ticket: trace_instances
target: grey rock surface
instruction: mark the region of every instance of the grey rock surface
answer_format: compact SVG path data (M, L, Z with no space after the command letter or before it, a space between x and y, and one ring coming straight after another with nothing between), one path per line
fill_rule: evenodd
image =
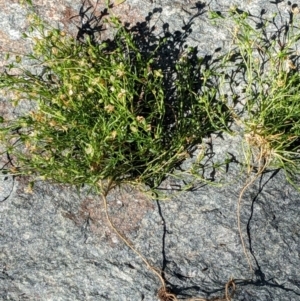
M248 301L300 301L300 234L299 193L287 182L282 172L271 171L260 178L246 191L242 201L241 213L242 233L253 270L251 274L242 246L237 224L237 200L247 177L237 163L231 162L223 171L209 169L211 176L226 183L221 186L201 185L192 190L176 195L176 189L183 184L180 180L167 179L163 184L171 199L167 201L157 201L126 187L112 192L108 200L110 215L118 228L147 259L157 269L163 271L167 285L180 298L187 299L198 296L204 298L223 297L225 285L231 278L235 280L236 290L233 300ZM158 279L146 266L116 235L107 224L101 199L84 188L79 194L74 188L50 183L37 182L32 193L28 193L26 178L0 177L0 300L61 301L85 300L89 301L108 300L152 301L157 300L157 292L161 284ZM150 21L158 34L163 32L162 25L168 23L170 31L181 30L193 18L192 30L185 43L198 47L200 55L212 55L217 47L225 47L231 42L225 27L212 27L207 18L207 9L224 11L234 4L243 9L248 9L254 14L259 14L264 7L269 15L278 11L284 17L288 15L289 1L210 1L209 6L199 1L143 0L128 0L114 9L114 13L133 25L144 20L155 9ZM26 51L31 47L20 38L21 34L27 27L26 10L15 1L0 1L0 43L1 51L15 50ZM82 1L46 1L38 0L33 2L40 16L76 35L76 18L69 19L77 15ZM208 143L211 153L210 164L221 161L229 151L238 162L242 153L240 137L223 137L212 136ZM10 114L11 110L2 98L0 105L1 111ZM88 1L96 10L102 8L94 1Z

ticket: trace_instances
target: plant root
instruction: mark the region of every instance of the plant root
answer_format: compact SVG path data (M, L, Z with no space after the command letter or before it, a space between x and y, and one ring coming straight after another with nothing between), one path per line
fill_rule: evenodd
M233 278L226 283L225 288L225 295L223 298L215 297L209 299L203 298L197 298L184 299L187 301L231 301L236 288ZM166 287L161 287L159 291L158 292L158 297L160 301L178 301L181 300L177 298L175 294L171 293Z
M135 248L119 231L113 223L108 213L108 209L107 198L106 198L109 192L114 186L113 181L108 181L104 188L103 182L98 182L101 190L101 195L104 207L106 218L110 227L125 244L143 261L149 270L157 276L161 283L161 287L158 292L157 296L160 301L178 301L183 299L178 299L176 295L171 292L166 286L165 280L162 275L162 271L157 271L157 269L150 265L146 258L137 250ZM225 294L224 298L220 298L216 297L211 299L201 298L195 298L185 299L187 301L230 301L236 289L236 287L233 278L226 283L225 288Z
M178 300L175 294L171 293L168 288L167 288L164 286L160 288L157 295L160 301L178 301Z
M259 137L258 139L259 135L253 135L250 137L255 137L254 143L247 135L246 139L249 144L259 149L259 153L257 154L255 159L258 163L258 168L255 174L251 178L249 174L253 171L253 167L249 167L248 172L248 177L245 183L240 192L237 205L237 219L238 229L239 233L244 254L248 263L250 271L253 276L253 269L249 255L246 249L245 243L242 232L241 225L241 219L240 215L241 209L241 204L242 198L246 191L262 174L265 170L269 163L271 154L269 150L269 145L264 142L266 141Z
M242 198L244 194L248 187L250 187L256 180L259 176L259 174L256 174L253 178L249 180L249 178L243 187L239 195L237 207L237 220L239 235L240 237L243 250L245 256L250 269L251 273L253 273L253 269L250 258L246 249L245 243L241 227L241 219L240 215L241 209L241 204Z
M108 213L107 197L106 199L106 197L110 190L112 186L112 181L109 181L109 182L105 188L105 190L103 186L101 181L99 184L102 191L102 193L101 194L105 211L106 218L111 228L124 243L136 254L137 254L140 259L144 262L148 269L152 271L159 279L162 285L162 289L166 290L166 287L165 282L161 274L155 268L151 266L145 257L137 250L134 247L119 231L113 223Z

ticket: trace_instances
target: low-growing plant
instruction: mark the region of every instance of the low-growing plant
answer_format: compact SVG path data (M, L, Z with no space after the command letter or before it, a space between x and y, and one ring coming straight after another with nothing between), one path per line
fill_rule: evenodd
M153 189L191 154L204 137L213 131L227 128L229 117L226 104L218 99L218 89L214 80L217 76L216 70L209 68L207 59L197 57L197 48L182 48L187 32L181 34L177 32L173 35L166 31L164 37L155 37L148 28L126 27L115 17L108 18L106 22L115 27L116 34L112 40L96 41L93 34L87 34L83 31L75 38L56 28L51 27L34 15L32 19L31 33L25 33L24 37L33 40L33 53L7 57L8 61L0 77L0 89L16 108L17 115L1 117L0 132L0 144L9 160L2 172L30 176L32 182L39 179L79 186L87 184L101 194L108 223L124 243L134 251L160 280L162 285L158 295L161 300L179 300L167 288L163 275L150 265L146 258L120 233L111 220L108 213L106 196L115 185L126 183L146 185ZM226 300L230 300L235 287L234 281L230 280L225 287ZM193 165L193 174L197 173L197 166Z
M299 189L297 181L300 169L300 101L299 96L300 90L299 55L298 51L300 36L298 16L299 10L297 5L290 5L289 20L282 22L282 17L275 14L271 17L265 17L266 11L262 10L261 15L257 17L235 7L226 16L219 13L212 13L210 17L214 20L222 20L222 24L227 23L233 40L232 46L228 52L223 58L222 75L224 81L231 92L228 103L236 122L240 128L243 137L245 165L247 166L247 180L239 195L237 210L237 221L243 248L250 268L253 272L251 261L247 253L241 229L240 211L242 198L247 188L253 184L266 170L272 168L281 169L285 172L287 180ZM239 109L235 106L240 101Z
M241 127L245 144L244 143L245 156L248 167L248 171L252 170L259 174L268 168L280 168L284 170L288 180L293 181L299 172L300 131L300 103L299 99L300 83L298 43L300 36L297 20L296 7L291 7L290 20L278 25L276 15L268 18L264 16L264 11L257 17L236 8L232 9L227 17L219 14L213 14L214 18L227 18L231 25L230 30L233 40L233 45L223 60L224 64L224 70L223 77L227 79L227 85L231 87L232 91L231 99L235 98L242 103L242 109L239 111L232 107L233 114L237 124ZM235 82L232 86L233 77Z
M241 131L244 141L245 159L249 174L254 171L254 177L250 177L241 191L238 203L238 224L244 249L239 214L241 199L246 189L269 167L282 168L291 182L296 184L295 179L299 173L300 131L300 102L298 98L300 90L299 57L297 46L300 36L295 20L297 16L295 5L291 10L289 22L278 26L274 18L255 17L236 8L230 11L228 21L233 40L232 48L217 59L197 57L197 49L182 46L185 34L166 34L162 37L144 36L152 30L125 27L118 19L113 17L106 20L116 31L113 40L97 41L90 34L83 39L76 38L59 29L51 27L34 15L32 21L31 33L23 35L33 41L33 53L10 56L0 76L0 89L17 109L18 115L0 118L0 143L11 165L3 170L16 175L29 175L32 180L41 179L79 186L87 184L101 192L108 221L118 235L144 262L160 279L162 287L159 293L160 300L179 300L167 289L163 276L118 232L108 215L106 197L109 189L121 183L142 184L154 188L189 156L208 134L214 131L227 130L230 118L234 118ZM226 286L226 300L230 300L235 285L232 279ZM195 177L201 162L196 162L189 171ZM211 11L211 18L224 20L225 16Z
M84 41L80 41L61 30L50 27L33 14L31 32L24 34L25 38L33 39L33 52L24 56L18 55L10 59L0 77L0 89L7 95L13 95L13 105L21 108L24 100L29 101L33 108L11 118L2 118L0 133L0 140L11 159L12 166L9 171L19 175L30 175L34 181L36 178L77 185L87 184L97 187L100 180L109 180L117 184L122 182L141 183L154 187L189 155L197 144L201 142L203 137L216 128L227 125L223 105L217 104L214 93L208 89L208 78L203 80L203 60L196 57L196 49L189 48L182 53L177 49L177 57L168 57L167 51L172 37L158 38L154 43L141 44L132 30L123 26L119 20L113 17L106 20L117 30L113 40L95 42L88 34ZM23 61L31 61L31 66L25 67Z

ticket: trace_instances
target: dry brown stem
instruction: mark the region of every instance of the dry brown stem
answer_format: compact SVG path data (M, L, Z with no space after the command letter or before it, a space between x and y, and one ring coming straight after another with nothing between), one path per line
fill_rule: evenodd
M245 243L242 232L240 215L241 209L241 204L242 198L245 192L262 174L264 172L270 161L271 155L271 149L268 141L264 138L258 134L252 133L248 135L247 134L246 139L247 143L251 146L254 153L256 149L256 154L254 160L258 163L257 172L251 177L250 175L253 170L253 165L248 170L248 176L246 182L240 192L238 200L237 209L237 219L238 229L244 253L251 272L253 275L253 269L250 258L246 249Z
M114 186L113 181L108 181L104 186L103 182L98 182L102 192L101 195L104 207L105 213L108 223L111 228L124 243L136 254L140 257L145 264L149 270L157 276L161 283L161 287L158 292L158 297L160 301L179 301L176 295L171 292L167 287L161 271L159 272L154 268L140 252L133 246L131 242L122 235L113 223L108 213L107 195ZM190 298L185 301L230 301L235 291L236 287L234 281L231 279L226 283L225 288L225 294L224 298L215 298L211 299L201 298ZM229 291L231 287L231 293Z

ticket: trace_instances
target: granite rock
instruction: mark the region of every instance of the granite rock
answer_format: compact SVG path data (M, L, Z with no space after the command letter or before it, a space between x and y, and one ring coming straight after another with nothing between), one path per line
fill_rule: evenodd
M240 233L237 226L237 204L240 192L247 179L245 172L238 163L242 154L240 137L227 135L221 136L213 135L206 141L210 153L208 165L221 161L229 152L234 160L222 171L208 167L207 173L222 185L208 185L203 183L191 190L176 194L178 188L184 184L181 180L167 179L162 186L169 199L165 201L153 199L129 187L116 188L108 197L109 213L118 228L155 269L163 272L168 288L180 298L187 299L194 297L210 298L223 296L226 283L231 279L235 280L236 288L233 300L248 301L300 301L300 253L299 192L286 181L282 171L270 171L259 178L246 190L241 203L241 231L253 272L249 267L241 242ZM84 187L80 193L72 187L36 181L33 192L29 193L27 179L2 175L0 181L0 300L26 301L116 300L145 301L158 300L157 293L161 283L140 258L120 240L108 225L101 199ZM192 0L128 0L113 9L113 13L121 17L122 21L134 25L145 22L154 26L154 34L161 35L166 27L171 32L179 31L183 34L186 24L192 25L183 42L188 45L197 46L201 56L212 55L217 48L226 48L231 39L225 27L212 26L207 17L208 9L226 11L233 5L257 15L265 8L269 15L278 11L283 18L287 18L290 5L288 1L254 1L213 0L206 4ZM1 51L30 51L30 43L22 40L21 35L28 26L25 8L16 1L0 1L0 45ZM82 21L80 14L81 1L56 1L33 0L35 10L46 20L75 36ZM85 4L95 9L96 14L105 8L99 1L88 0ZM5 114L12 114L13 109L1 98L0 107ZM103 36L110 36L108 27ZM192 158L184 163L187 167Z

